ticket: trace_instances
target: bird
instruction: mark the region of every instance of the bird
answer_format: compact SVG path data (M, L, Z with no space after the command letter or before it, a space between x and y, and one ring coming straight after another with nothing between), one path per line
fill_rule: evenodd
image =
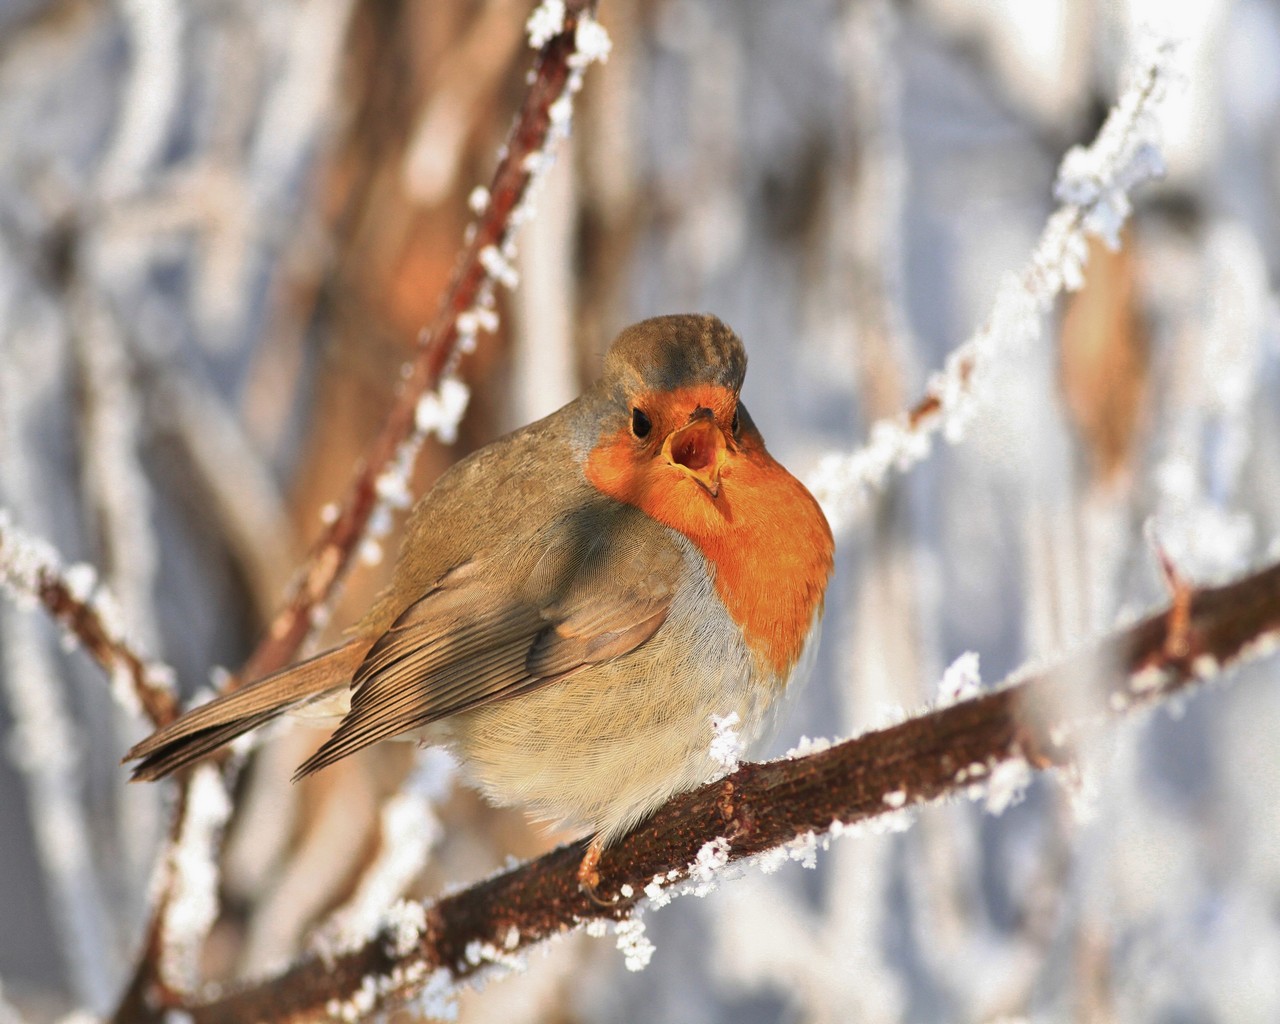
M457 758L467 778L495 805L523 807L534 819L591 832L578 881L594 895L601 852L672 797L724 772L710 754L714 720L735 721L743 745L770 733L782 697L812 662L833 565L834 537L818 503L800 481L773 459L740 397L747 359L741 338L715 315L680 314L649 318L623 329L608 348L600 380L564 407L479 449L447 470L411 510L390 582L338 646L194 708L131 748L134 780L155 780L186 767L279 715L319 707L341 717L331 735L294 773L299 780L379 740L400 737L443 746Z

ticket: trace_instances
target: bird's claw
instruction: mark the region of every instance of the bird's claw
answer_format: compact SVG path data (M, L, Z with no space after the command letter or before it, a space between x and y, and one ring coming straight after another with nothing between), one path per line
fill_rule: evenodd
M598 837L592 839L580 863L577 874L579 889L594 903L598 906L606 908L614 906L618 901L617 895L608 900L600 896L598 889L601 881L598 868L604 846Z

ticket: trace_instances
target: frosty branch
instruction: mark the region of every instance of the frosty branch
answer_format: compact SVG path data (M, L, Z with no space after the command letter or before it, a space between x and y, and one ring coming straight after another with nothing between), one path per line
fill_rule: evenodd
M867 497L881 489L893 470L903 471L924 459L939 431L950 441L959 440L973 414L984 376L1000 357L1019 352L1041 334L1041 321L1061 294L1082 287L1088 235L1100 236L1113 250L1119 247L1119 232L1131 210L1130 193L1139 186L1162 176L1157 113L1172 83L1178 79L1175 46L1156 41L1128 73L1126 86L1090 147L1073 147L1062 159L1054 192L1061 204L1048 221L1027 264L1000 287L985 325L949 355L944 368L930 379L923 397L901 416L880 420L871 427L869 442L854 453L828 455L808 483L837 528L853 512L865 506Z
M546 149L568 122L567 97L577 88L584 65L602 55L582 46L582 27L593 26L594 0L567 0L558 31L543 40L526 94L483 202L473 204L479 211L436 317L422 333L414 359L407 367L385 424L359 466L338 511L314 545L285 602L272 621L265 636L242 669L237 680L245 683L289 664L311 627L313 613L324 603L348 567L378 504L380 477L399 463L411 463L424 434L421 402L429 401L460 353L473 345L478 328L494 329L493 294L495 283L510 283L513 236L519 226L521 206L548 159Z
M36 600L101 666L118 684L114 690L123 702L136 703L156 727L167 723L177 715L177 705L167 668L143 659L114 624L114 605L110 597L97 587L97 575L89 565L79 564L65 569L50 548L14 527L6 514L0 511L0 582L21 599Z
M424 907L415 904L360 948L327 957L311 956L277 977L208 1003L186 1007L198 1024L250 1019L283 1021L350 1006L362 1013L416 998L440 998L452 983L507 962L520 949L602 917L623 921L644 899L686 882L711 848L720 864L780 849L812 846L817 836L981 786L1006 765L1021 779L1031 770L1069 764L1075 739L1100 722L1164 702L1243 659L1262 655L1280 645L1280 567L1279 563L1226 586L1196 590L1176 581L1174 605L1043 672L1032 673L995 690L796 759L744 765L725 779L677 797L606 853L601 864L602 892L621 895L606 909L579 891L576 874L585 843L574 843Z

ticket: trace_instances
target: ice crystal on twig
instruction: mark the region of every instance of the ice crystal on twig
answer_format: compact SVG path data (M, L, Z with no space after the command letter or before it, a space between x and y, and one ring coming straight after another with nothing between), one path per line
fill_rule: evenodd
M156 725L168 720L175 708L172 670L166 666L143 659L124 632L117 606L109 593L101 586L95 568L81 563L64 568L53 547L15 527L6 511L0 509L0 586L11 593L20 608L41 604L65 631L66 638L82 646L107 672L112 684L111 691L123 707L134 713L146 713Z
M530 48L540 49L554 37L563 31L566 11L564 0L544 0L530 15L526 24L526 31Z
M1032 777L1031 767L1022 757L1014 757L1001 762L992 769L986 785L985 802L985 810L994 815L999 815L1022 800Z
M168 900L164 915L160 970L167 983L179 990L190 990L200 979L199 960L204 940L217 915L218 868L216 861L217 842L231 808L228 794L216 767L203 763L194 768L186 796L187 808L180 834L169 850L166 863Z
M712 716L711 721L713 737L708 754L726 773L736 770L743 751L743 742L736 729L741 721L736 711L726 716Z
M957 703L981 692L982 686L978 653L969 651L958 656L945 671L939 685L939 702L941 706Z
M655 952L655 947L645 934L645 926L638 916L633 916L617 923L616 928L616 947L623 953L625 965L628 971L638 972L647 967Z

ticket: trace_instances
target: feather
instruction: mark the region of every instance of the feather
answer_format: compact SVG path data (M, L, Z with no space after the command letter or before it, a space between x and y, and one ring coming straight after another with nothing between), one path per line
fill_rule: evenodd
M257 681L241 689L221 696L189 712L135 745L125 757L125 761L139 761L132 771L133 780L153 780L161 778L200 759L231 740L260 726L302 703L347 686L355 669L363 658L367 641L356 639Z

